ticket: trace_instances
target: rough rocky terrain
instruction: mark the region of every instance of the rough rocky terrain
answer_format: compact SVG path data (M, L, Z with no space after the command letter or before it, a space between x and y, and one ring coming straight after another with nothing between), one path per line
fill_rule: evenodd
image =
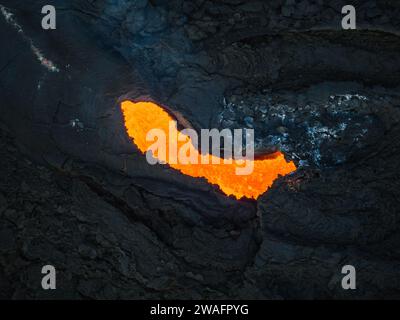
M352 1L357 10L357 31L341 30L341 7L347 3L339 0L223 1L141 0L51 1L57 8L57 31L41 30L41 7L49 1L17 0L0 0L0 124L0 298L48 298L105 299L188 298L280 299L285 298L400 298L400 169L400 99L399 94L400 76L400 4L396 1ZM259 152L279 149L300 168L294 174L278 179L273 187L256 201L237 200L227 197L203 180L184 176L164 166L150 166L126 135L118 102L126 98L153 100L180 113L196 128L254 128ZM50 263L58 269L57 291L41 290L41 267ZM344 291L341 287L341 267L348 263L357 268L357 291Z

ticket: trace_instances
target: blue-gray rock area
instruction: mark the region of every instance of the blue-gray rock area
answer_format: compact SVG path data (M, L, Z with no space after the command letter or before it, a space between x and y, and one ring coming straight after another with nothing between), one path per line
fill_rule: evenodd
M57 7L57 29L46 31L41 28L41 8L50 1L37 0L0 0L0 288L0 298L38 299L43 298L102 299L207 299L226 298L244 299L400 298L400 169L400 92L400 5L398 1L353 1L357 9L357 31L341 30L341 8L347 3L341 0L261 1L223 0L219 1L145 0L51 1ZM272 188L256 201L237 200L227 197L204 180L184 176L166 166L150 166L126 135L119 104L123 98L155 101L182 115L196 128L254 128L258 154L280 150L299 167L296 173L277 179ZM44 291L41 286L41 268L49 263L57 269L57 290ZM357 269L357 290L343 290L341 269L348 264Z

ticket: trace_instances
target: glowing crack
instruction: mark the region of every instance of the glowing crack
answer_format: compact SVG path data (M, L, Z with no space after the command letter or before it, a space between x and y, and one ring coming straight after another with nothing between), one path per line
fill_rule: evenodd
M218 185L221 190L227 195L232 195L238 199L245 197L251 199L256 199L270 188L275 180L280 176L286 175L296 170L296 165L292 162L287 162L281 152L277 152L260 159L253 160L254 169L252 173L248 175L236 175L236 169L239 164L235 162L228 164L222 161L218 164L213 164L211 160L208 164L204 164L204 161L197 161L196 164L183 164L167 161L170 159L158 158L161 156L155 153L153 156L164 161L172 168L179 171L183 174L198 178L203 177L211 184ZM146 153L153 142L147 141L146 136L149 131L156 128L168 133L170 130L169 124L173 119L162 107L150 102L137 102L125 101L121 104L125 125L128 135L141 152ZM195 147L196 157L214 157L213 155L205 154L201 154ZM181 134L175 126L173 136ZM185 142L181 143L193 142L189 136L186 136ZM179 144L175 147L179 150L181 146ZM167 143L171 143L168 138L167 136Z

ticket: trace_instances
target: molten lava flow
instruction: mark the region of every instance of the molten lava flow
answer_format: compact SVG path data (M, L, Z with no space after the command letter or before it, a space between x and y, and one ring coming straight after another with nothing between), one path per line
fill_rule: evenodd
M195 148L196 155L199 160L196 164L178 164L168 162L168 155L158 156L156 152L153 156L163 162L167 163L173 168L187 175L194 177L204 177L209 183L218 185L223 192L228 195L232 195L239 199L243 197L256 199L268 189L279 176L288 174L297 169L293 162L286 162L283 154L278 152L267 158L254 160L254 169L251 175L237 175L235 170L239 164L235 161L230 164L223 163L222 158L220 164L212 164L211 160L207 165L200 159L207 157L212 160L213 155L199 153ZM142 152L146 153L153 142L146 141L146 136L149 131L155 128L161 129L168 134L171 129L169 125L173 119L162 107L150 102L140 102L136 103L129 101L123 101L121 106L128 135ZM189 136L184 136L186 140L177 142L177 151L184 144L191 139ZM178 134L182 135L175 126L172 130L175 130L174 135ZM167 149L170 142L167 135Z

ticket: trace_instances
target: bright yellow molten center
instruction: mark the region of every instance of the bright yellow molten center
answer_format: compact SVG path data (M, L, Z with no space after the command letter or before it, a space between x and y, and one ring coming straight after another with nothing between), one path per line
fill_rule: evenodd
M215 156L208 154L202 154L193 147L193 151L198 160L195 164L181 164L174 161L169 161L168 154L160 156L156 153L152 156L186 175L194 177L202 177L212 184L218 185L223 192L227 195L232 195L239 199L244 197L249 198L256 199L267 190L280 175L286 175L296 170L296 165L292 162L287 162L280 151L264 159L246 160L253 161L254 169L250 175L237 175L235 170L239 167L243 168L243 164L233 159L231 164L224 163L223 159L220 159L219 164L214 164L212 160ZM169 144L174 143L172 147L178 150L189 141L191 142L191 138L180 133L176 126L172 128L175 137L178 135L185 137L179 141L169 139L168 134L172 135L170 124L174 119L161 107L151 102L140 102L136 103L129 101L123 101L121 106L128 135L132 139L134 143L143 153L147 152L154 141L147 141L146 137L149 131L153 129L159 129L166 133L166 151L170 148ZM207 158L208 161L203 161Z

